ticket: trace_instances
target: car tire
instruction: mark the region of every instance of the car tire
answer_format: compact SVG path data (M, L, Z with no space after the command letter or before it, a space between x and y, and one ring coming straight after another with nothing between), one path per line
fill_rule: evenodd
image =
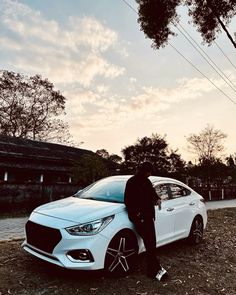
M105 268L104 266L105 271L108 276L114 276L112 277L122 276L126 275L129 271L133 269L136 261L137 261L138 249L138 245L136 235L130 230L122 230L113 237L109 244L106 252L105 261Z
M202 241L203 237L203 221L201 217L200 216L196 216L193 221L192 224L190 232L188 239L190 243L190 244L194 245L198 245Z

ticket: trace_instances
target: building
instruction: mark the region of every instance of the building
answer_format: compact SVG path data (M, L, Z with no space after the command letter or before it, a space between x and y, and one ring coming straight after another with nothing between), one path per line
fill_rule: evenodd
M17 138L0 135L0 182L9 183L65 183L73 183L72 170L74 165L84 154L94 154L91 151L83 149L66 146L58 144L35 141L27 139Z

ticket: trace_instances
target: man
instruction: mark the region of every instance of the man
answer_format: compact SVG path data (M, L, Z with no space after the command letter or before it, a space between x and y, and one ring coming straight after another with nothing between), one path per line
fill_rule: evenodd
M148 277L162 281L168 277L167 271L160 265L160 261L156 256L156 238L154 221L155 219L155 205L158 205L161 210L161 201L154 189L151 182L148 178L152 173L153 169L151 162L143 162L139 167L137 173L128 180L126 185L125 192L124 201L127 208L129 218L131 222L133 222L137 232L143 240L145 247L146 251L147 263L147 273Z

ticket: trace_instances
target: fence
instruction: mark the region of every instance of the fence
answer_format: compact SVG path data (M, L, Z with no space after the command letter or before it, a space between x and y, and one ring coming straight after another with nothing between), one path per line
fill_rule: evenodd
M9 211L16 209L27 210L31 210L41 204L60 199L73 195L79 189L78 185L65 183L50 184L30 183L18 184L4 183L0 183L0 212Z
M236 185L227 185L229 186L213 187L208 188L206 187L193 187L193 189L203 196L205 199L210 201L213 200L217 200L232 199L236 198Z

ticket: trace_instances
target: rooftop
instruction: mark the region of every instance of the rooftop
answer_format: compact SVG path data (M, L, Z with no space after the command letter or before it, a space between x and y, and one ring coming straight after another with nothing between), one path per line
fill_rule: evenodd
M32 167L33 168L37 167L41 169L44 167L43 166L47 169L54 166L70 166L72 162L78 161L80 157L86 154L93 154L93 152L88 150L67 146L59 144L44 142L36 141L28 139L18 138L0 135L0 162L1 166L21 167L23 166L26 168Z

